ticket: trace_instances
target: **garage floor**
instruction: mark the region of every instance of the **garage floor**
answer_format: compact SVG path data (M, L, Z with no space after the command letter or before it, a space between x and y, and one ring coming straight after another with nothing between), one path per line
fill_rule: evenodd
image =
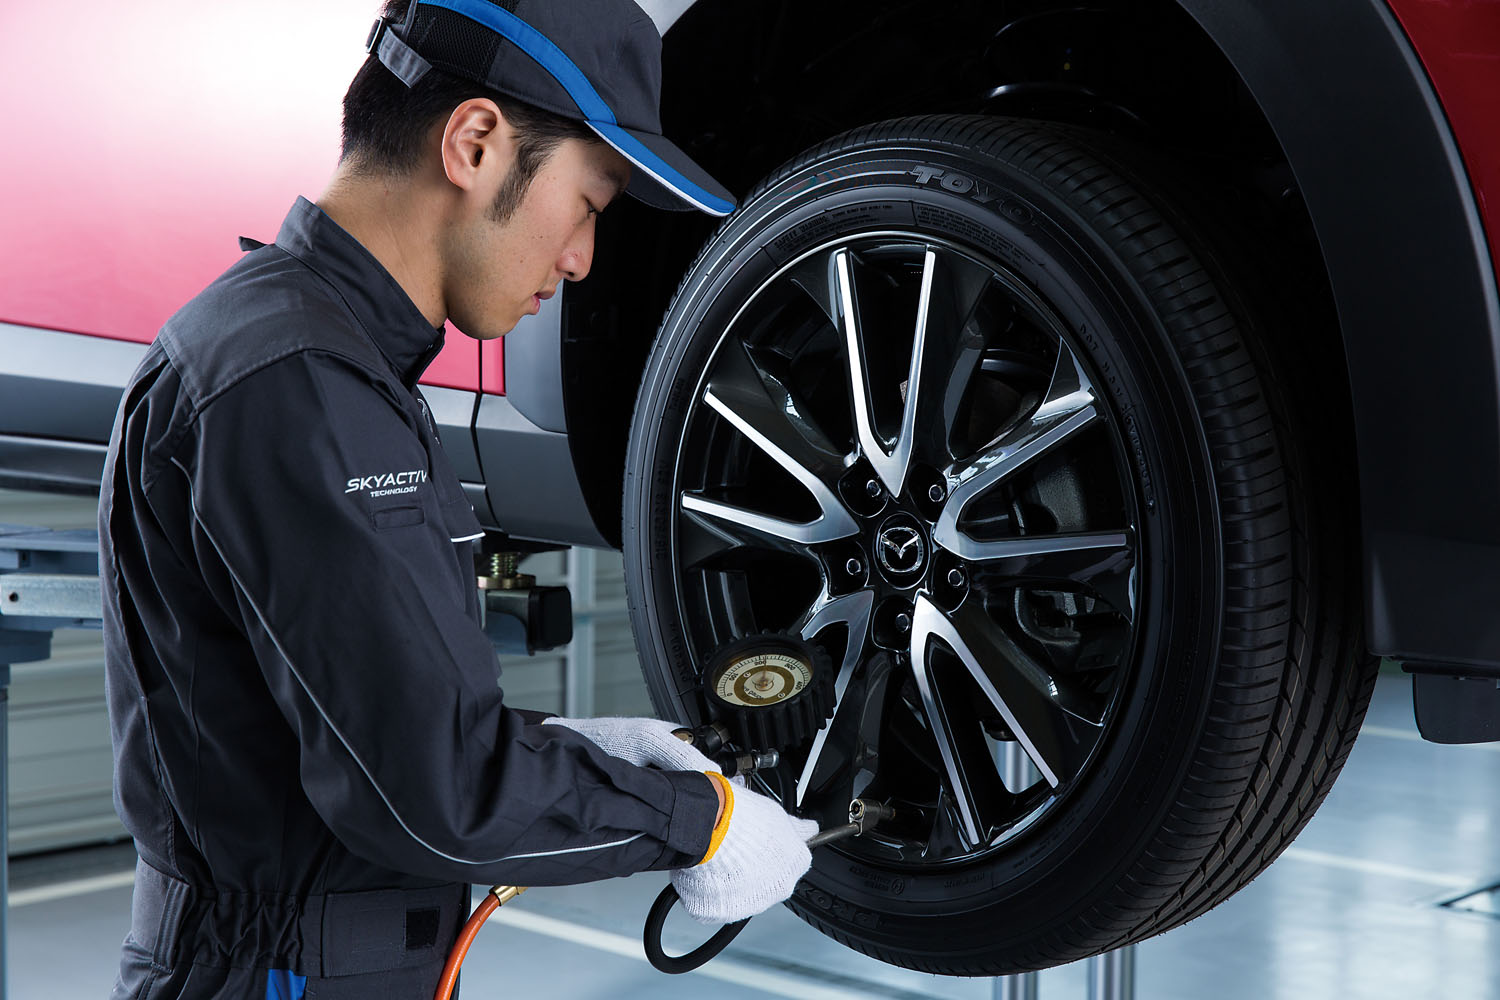
M1366 727L1333 794L1301 838L1268 872L1217 911L1138 948L1137 995L1143 1000L1297 1000L1401 998L1500 998L1500 915L1437 905L1500 880L1500 746L1440 747L1420 742L1412 722L1408 680L1383 675ZM676 998L731 1000L771 997L865 1000L872 998L988 998L999 994L992 981L950 980L894 969L832 944L782 909L757 919L726 954L695 975L660 976L645 963L638 944L641 920L665 876L645 875L608 884L536 890L501 910L481 935L469 960L465 997ZM17 860L13 867L10 921L11 997L92 1000L107 996L118 944L128 925L129 889L121 876L134 858L119 846ZM1085 968L1077 965L1043 973L1039 989L1042 1000L1084 1000Z

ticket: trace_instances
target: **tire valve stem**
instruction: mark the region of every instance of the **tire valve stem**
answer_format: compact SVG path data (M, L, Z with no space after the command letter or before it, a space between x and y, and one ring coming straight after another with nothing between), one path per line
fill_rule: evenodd
M821 831L807 842L810 849L840 840L864 835L880 823L891 819L895 814L895 810L887 804L868 799L858 798L851 802L849 809L849 823Z
M887 804L861 798L856 798L850 803L849 814L850 822L859 826L861 834L867 832L876 825L892 818L895 814L895 810Z

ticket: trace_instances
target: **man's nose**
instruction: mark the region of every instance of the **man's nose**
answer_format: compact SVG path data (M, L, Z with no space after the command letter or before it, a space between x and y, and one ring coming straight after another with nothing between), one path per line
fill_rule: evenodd
M581 281L590 270L594 245L594 228L591 223L569 246L564 252L559 262L559 268L566 276L568 281Z

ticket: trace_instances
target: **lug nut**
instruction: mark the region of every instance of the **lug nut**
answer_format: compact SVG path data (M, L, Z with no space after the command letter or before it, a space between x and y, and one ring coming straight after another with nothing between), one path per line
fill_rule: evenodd
M901 612L896 615L894 622L898 631L904 633L909 632L912 626L912 620L911 615L905 612Z
M947 576L947 581L950 586L954 588L960 588L964 586L965 578L963 571L957 568L949 569Z
M935 503L942 502L946 494L944 487L940 484L935 484L930 487L928 493L929 499Z
M872 498L877 498L881 492L881 486L878 480L873 478L868 480L865 486L866 495Z
M858 577L863 571L863 566L860 560L856 558L849 558L844 566L847 574L852 577Z

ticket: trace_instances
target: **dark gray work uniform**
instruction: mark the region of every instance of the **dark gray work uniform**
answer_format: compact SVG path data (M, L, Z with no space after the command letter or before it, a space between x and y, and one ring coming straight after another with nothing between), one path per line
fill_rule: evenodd
M445 956L468 909L468 883L554 885L692 865L706 852L717 800L705 775L634 767L605 754L582 736L503 705L495 654L479 626L471 546L481 529L440 446L415 382L441 346L441 336L369 253L313 205L299 198L273 245L253 250L168 321L124 393L101 487L100 521L108 696L116 766L116 804L141 858L115 998L422 998L431 997Z

